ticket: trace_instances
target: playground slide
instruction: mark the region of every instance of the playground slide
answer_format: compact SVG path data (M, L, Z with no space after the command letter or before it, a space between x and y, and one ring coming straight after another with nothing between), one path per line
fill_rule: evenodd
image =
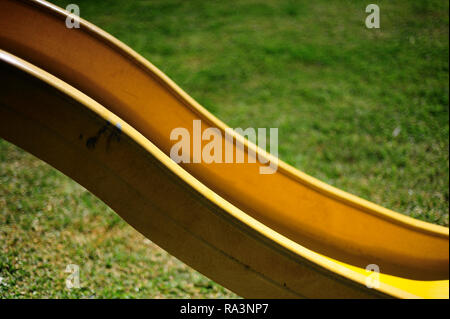
M193 120L200 120L202 131L211 126L224 132L226 126L205 110L151 64L116 39L83 20L79 29L68 29L65 24L67 12L43 1L19 1L5 0L0 3L0 48L32 63L28 63L2 50L2 70L0 135L45 160L86 187L109 205L134 227L165 249L201 272L244 297L411 297L448 298L448 229L409 218L336 189L300 172L260 150L256 146L234 133L234 139L246 145L244 150L224 138L221 144L249 157L249 150L255 150L264 159L278 165L274 174L260 174L260 169L268 166L264 162L233 164L184 163L177 165L167 156L174 141L169 140L173 128L186 128L192 134ZM381 271L379 287L368 288L365 266L375 263Z

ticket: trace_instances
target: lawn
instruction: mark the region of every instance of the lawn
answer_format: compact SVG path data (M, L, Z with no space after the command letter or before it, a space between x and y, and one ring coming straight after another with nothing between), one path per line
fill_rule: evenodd
M232 127L279 127L279 157L303 171L337 187L412 217L446 226L449 222L449 8L447 1L377 1L381 14L381 29L365 28L365 7L372 2L354 1L267 1L259 0L225 1L184 1L162 0L97 1L77 0L83 17L114 35L148 59L209 110ZM162 250L131 228L104 204L80 186L44 163L7 142L0 140L0 298L22 297L147 298L195 297L200 298L237 297L232 293L196 272ZM65 286L67 264L80 265L81 288L68 290ZM53 2L63 7L75 1L58 0Z

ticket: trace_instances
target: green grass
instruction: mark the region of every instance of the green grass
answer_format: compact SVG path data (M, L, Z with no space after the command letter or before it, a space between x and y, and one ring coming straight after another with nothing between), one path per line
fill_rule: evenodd
M410 216L448 227L449 191L449 41L449 7L446 1L376 1L381 10L381 30L367 29L364 24L366 2L360 1L194 1L78 1L82 17L111 33L151 61L204 106L232 127L279 127L280 158L300 169L335 186ZM146 240L84 189L30 155L5 142L0 142L0 278L0 297L233 297L231 293L192 270ZM69 291L64 286L65 268L68 263L80 264L82 289ZM71 1L52 1L64 7Z

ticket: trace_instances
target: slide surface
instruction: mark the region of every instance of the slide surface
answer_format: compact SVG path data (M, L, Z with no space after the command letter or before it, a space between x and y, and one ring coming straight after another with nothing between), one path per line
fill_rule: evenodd
M277 162L277 171L273 174L260 174L260 169L268 166L260 163L187 163L175 164L168 156L174 143L169 137L174 128L186 128L192 137L194 121L201 120L201 132L210 127L225 132L226 126L199 105L150 63L120 42L82 19L79 29L68 29L65 24L67 12L43 1L4 0L0 4L0 40L2 77L0 103L0 136L35 154L77 181L103 200L135 228L172 254L219 283L245 297L305 297L314 298L403 297L448 298L448 229L416 220L391 211L327 185L297 170L267 154L237 134L233 138L247 146L243 150L223 137L222 145L249 158L251 149L272 163ZM368 288L366 266L376 264L381 271L379 287Z

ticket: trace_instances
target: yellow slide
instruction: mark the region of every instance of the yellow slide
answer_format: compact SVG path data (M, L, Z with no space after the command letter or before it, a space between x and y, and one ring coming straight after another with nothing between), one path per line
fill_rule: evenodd
M415 298L449 298L449 232L447 228L419 221L381 207L323 183L285 164L233 132L231 140L225 134L226 126L191 98L154 66L115 38L84 20L80 20L80 28L66 28L67 12L44 1L1 0L0 5L0 136L32 153L71 177L105 202L135 228L170 253L217 282L244 297L259 298L361 298L384 297ZM195 125L199 125L202 134L209 128L217 128L224 150L232 150L234 155L249 159L258 154L258 161L242 163L197 163L191 154L189 163L176 164L169 156L175 141L170 138L175 128L187 129L195 145ZM260 173L275 163L277 169L269 174ZM196 146L201 148L208 143L203 140ZM379 269L380 275L365 269Z

